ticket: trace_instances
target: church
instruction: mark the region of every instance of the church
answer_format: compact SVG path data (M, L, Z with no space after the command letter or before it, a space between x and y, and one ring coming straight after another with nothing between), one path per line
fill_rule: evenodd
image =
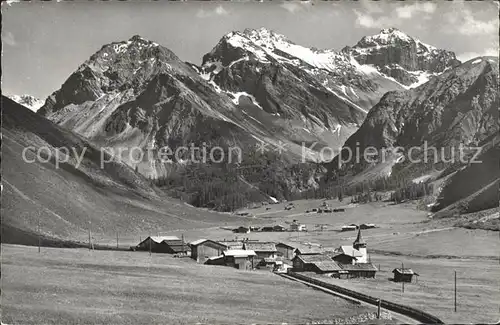
M339 248L336 255L331 258L340 265L344 271L348 271L348 277L375 277L375 274L378 270L370 261L367 251L367 244L362 236L361 229L358 229L358 233L356 238L352 245L344 245Z

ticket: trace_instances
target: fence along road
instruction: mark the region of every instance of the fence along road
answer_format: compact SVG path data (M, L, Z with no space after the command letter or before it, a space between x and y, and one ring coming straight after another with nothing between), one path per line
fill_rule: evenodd
M332 284L328 283L303 275L290 271L286 274L281 274L283 277L303 283L329 293L346 299L352 302L362 303L377 307L379 299L351 290ZM396 313L395 318L402 323L407 324L444 324L440 319L432 315L412 307L405 306L381 299L381 307L386 310Z

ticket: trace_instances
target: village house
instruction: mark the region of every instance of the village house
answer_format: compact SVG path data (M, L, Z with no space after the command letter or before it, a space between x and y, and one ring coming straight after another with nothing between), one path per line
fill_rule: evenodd
M306 230L306 226L304 224L300 224L296 222L292 222L294 223L291 223L290 227L290 231L304 231Z
M248 250L254 251L256 254L256 259L260 260L268 258L275 259L277 255L277 250L274 243L264 242L244 242L243 245L243 249Z
M263 232L272 232L274 231L274 227L272 226L266 226L262 227L260 231Z
M293 265L293 270L299 272L314 272L320 274L333 274L342 271L342 267L340 266L334 261L329 257L325 255L297 255L292 259Z
M256 265L254 259L256 255L255 251L249 250L227 250L222 253L224 260L224 265L244 270L249 270L253 269Z
M191 258L195 260L199 263L204 263L210 258L221 256L223 251L228 250L228 246L211 240L205 239L200 239L190 243L191 249Z
M149 251L157 253L180 254L186 255L190 253L189 245L182 240L175 236L150 236L137 245L133 250Z
M413 269L407 268L397 268L392 271L394 275L393 281L396 282L412 282L412 278L415 274L415 276L419 276L420 275L412 270Z
M295 247L289 244L282 242L279 243L275 245L276 247L277 253L278 255L283 257L283 258L291 260L294 256L295 255L294 250L295 252Z

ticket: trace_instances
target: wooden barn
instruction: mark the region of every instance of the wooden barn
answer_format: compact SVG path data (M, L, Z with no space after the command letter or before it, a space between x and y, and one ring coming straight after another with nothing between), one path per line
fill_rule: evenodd
M394 276L393 282L412 282L412 278L415 274L415 276L419 276L420 275L412 270L413 269L407 268L397 268L393 270Z
M190 251L189 245L182 240L175 236L150 236L136 246L134 250L149 251L157 253L182 254L188 254Z
M253 269L257 265L254 261L254 257L257 256L255 252L251 250L228 250L223 252L224 260L224 264L227 266L234 267L238 269L249 270Z
M204 263L210 258L220 256L222 255L222 252L229 249L226 245L211 240L205 239L201 239L190 243L191 249L191 258L195 260L199 263Z
M378 270L372 263L356 263L358 264L351 265L345 264L347 265L341 265L341 266L343 270L348 272L347 275L348 278L375 278L375 275Z
M341 266L329 257L325 255L296 255L293 259L293 270L299 272L314 272L320 274L330 274L337 273L343 270Z
M268 258L276 258L277 254L277 250L275 245L274 243L266 242L244 242L243 245L243 249L246 250L250 250L255 252L256 254L256 258L260 260Z
M282 242L281 242L277 244L276 245L277 254L283 257L283 258L291 260L294 256L295 255L294 250L295 252L295 247L294 247L289 244Z

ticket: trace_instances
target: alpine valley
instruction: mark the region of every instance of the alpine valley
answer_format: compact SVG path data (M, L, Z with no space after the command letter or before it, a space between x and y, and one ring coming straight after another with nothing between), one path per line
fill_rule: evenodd
M196 64L185 62L166 47L136 35L127 40L106 44L78 67L59 88L49 96L35 115L22 112L35 125L45 122L58 137L57 141L38 129L20 129L14 115L25 108L3 98L10 108L3 111L5 123L2 127L9 149L18 150L15 143L87 144L96 150L103 148L117 155L119 175L107 170L97 172L95 157L88 157L81 169L70 162L65 171L45 170L51 178L82 178L89 184L98 184L100 188L117 185L112 198L98 200L103 207L124 200L148 211L170 204L160 201L166 195L181 197L192 205L230 212L251 202L328 196L333 197L390 190L400 194L415 187L433 188L430 204L440 211L459 207L470 212L494 206L494 189L498 187L498 141L498 57L481 57L462 63L449 51L429 45L394 28L384 29L340 50L309 48L296 44L284 36L264 28L229 32ZM492 165L487 168L472 164L448 164L439 172L429 166L403 162L401 153L394 149L423 145L424 140L437 147L451 148L460 144L481 146L483 159ZM158 158L159 149L167 146L173 149L189 145L241 149L243 160L239 164L191 163L189 153L167 164ZM394 148L389 161L338 165L339 155L331 162L320 161L324 148L334 148L331 158L343 148L357 147ZM13 163L13 173L4 176L12 187L5 195L13 195L25 180L15 174L25 168L22 163ZM126 148L138 147L150 153L135 163ZM478 167L482 171L472 186L461 186ZM148 206L138 205L138 197L148 197ZM89 200L95 200L89 185ZM196 211L186 221L197 219ZM265 146L268 152L258 151Z

